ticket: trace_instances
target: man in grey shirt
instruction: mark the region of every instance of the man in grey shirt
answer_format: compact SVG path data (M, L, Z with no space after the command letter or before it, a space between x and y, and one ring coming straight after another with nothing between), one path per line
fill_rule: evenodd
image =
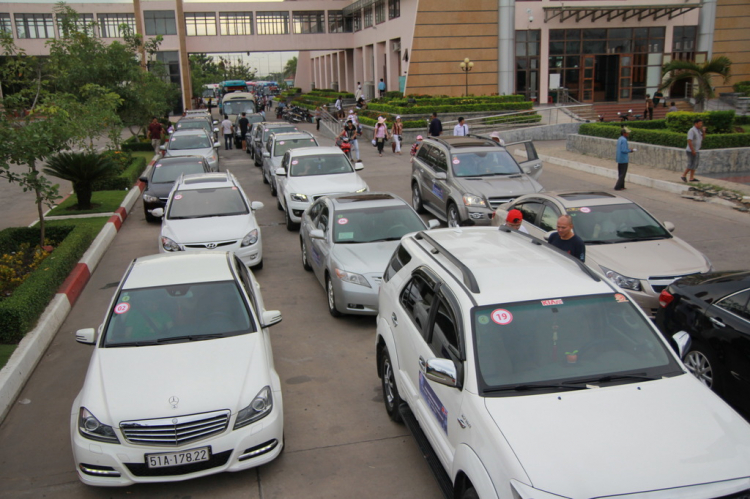
M699 152L701 148L703 138L705 137L705 130L703 127L702 119L698 118L694 120L694 125L689 131L687 136L688 144L686 148L687 162L687 166L681 177L682 182L696 182L699 180L695 178L695 171L699 164ZM687 178L688 174L691 175L689 179Z

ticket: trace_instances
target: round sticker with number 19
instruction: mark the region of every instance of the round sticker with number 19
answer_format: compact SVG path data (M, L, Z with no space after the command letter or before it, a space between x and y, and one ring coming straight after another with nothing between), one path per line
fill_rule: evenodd
M497 309L492 312L491 317L494 322L500 325L507 325L511 323L513 319L512 313L505 309Z

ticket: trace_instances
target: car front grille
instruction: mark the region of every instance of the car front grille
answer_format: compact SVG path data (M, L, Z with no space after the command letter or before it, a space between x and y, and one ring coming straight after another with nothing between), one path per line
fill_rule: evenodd
M696 275L694 274L684 274L686 275L668 276L652 276L648 278L649 285L650 285L654 292L658 294L662 291L674 281L688 275Z
M180 445L205 438L222 432L227 428L230 416L230 410L224 410L214 412L167 418L136 421L125 421L120 423L120 428L126 441L137 444L162 445Z
M214 249L233 245L237 243L236 239L231 241L227 241L212 243L213 242L206 243L186 244L183 246L187 249L197 249L201 250L206 249Z
M494 211L500 205L506 203L512 202L515 198L511 197L492 197L490 198L489 199L490 206Z
M157 476L172 476L189 474L225 465L231 456L232 450L228 450L223 452L211 455L210 459L206 461L175 466L156 468L150 468L144 463L125 463L128 469L133 475L142 477Z

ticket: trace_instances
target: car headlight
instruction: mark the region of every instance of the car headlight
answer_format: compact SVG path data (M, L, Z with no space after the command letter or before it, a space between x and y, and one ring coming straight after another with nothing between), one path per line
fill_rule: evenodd
M291 192L290 197L292 201L302 202L306 202L309 200L308 199L307 195L300 193L292 193Z
M354 192L357 193L363 193L368 191L368 187L365 187L356 191Z
M356 273L350 272L336 268L335 272L338 278L343 281L352 283L368 287L371 287L368 281L361 275Z
M254 229L245 236L242 241L241 246L242 247L248 246L254 244L258 241L259 232L258 229Z
M482 197L474 195L469 194L465 194L463 197L463 201L465 206L469 206L486 207L485 201Z
M210 161L214 162L218 160L218 158L216 154L212 154L209 158L209 162Z
M236 430L261 419L269 414L273 408L272 392L269 386L265 386L255 397L248 406L238 412L234 428Z
M624 276L605 267L601 267L603 272L605 276L620 287L624 289L632 290L636 291L640 291L641 289L640 281L638 279Z
M148 194L143 194L143 196L142 197L145 202L151 203L155 203L159 201L159 198Z
M168 237L162 236L161 241L162 246L165 251L172 252L181 251L180 246L174 241Z
M79 413L78 424L79 434L84 437L90 439L103 442L120 444L119 440L113 428L113 427L103 424L89 411L84 407L81 407Z

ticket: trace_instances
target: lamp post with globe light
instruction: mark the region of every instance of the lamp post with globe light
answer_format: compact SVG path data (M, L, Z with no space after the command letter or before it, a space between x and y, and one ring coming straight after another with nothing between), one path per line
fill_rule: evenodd
M468 73L474 68L474 64L469 58L465 58L459 65L461 69L465 74L465 96L469 97L468 96Z

